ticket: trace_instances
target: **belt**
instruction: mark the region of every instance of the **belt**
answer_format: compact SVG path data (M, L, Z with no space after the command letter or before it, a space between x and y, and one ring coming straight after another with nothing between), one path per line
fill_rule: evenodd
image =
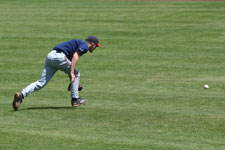
M64 51L60 50L53 50L57 52L55 53L62 53L66 55L66 53Z
M58 53L64 52L61 50L53 50L56 51Z

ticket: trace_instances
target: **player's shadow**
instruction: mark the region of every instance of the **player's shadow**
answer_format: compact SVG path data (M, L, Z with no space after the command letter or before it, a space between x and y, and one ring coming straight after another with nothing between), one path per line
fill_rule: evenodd
M54 110L67 109L74 109L74 108L67 106L69 107L32 107L21 109L19 110L45 110L50 109Z

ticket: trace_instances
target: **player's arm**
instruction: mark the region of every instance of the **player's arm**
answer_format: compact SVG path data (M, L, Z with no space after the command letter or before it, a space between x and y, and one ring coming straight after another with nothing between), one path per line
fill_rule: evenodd
M79 52L75 52L72 59L71 64L71 74L70 72L71 78L71 79L72 84L75 80L75 74L74 73L76 65L79 59Z

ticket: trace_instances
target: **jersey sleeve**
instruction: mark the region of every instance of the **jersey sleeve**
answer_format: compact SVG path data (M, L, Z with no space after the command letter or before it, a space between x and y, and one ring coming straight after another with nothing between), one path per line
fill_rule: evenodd
M82 45L78 48L77 52L78 50L80 52L80 56L81 56L86 53L87 53L88 49L88 46L84 45Z

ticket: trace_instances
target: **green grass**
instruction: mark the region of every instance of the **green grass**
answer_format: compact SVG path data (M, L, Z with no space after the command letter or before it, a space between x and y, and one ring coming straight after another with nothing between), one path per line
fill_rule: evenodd
M0 150L22 150L26 149L33 150L47 149L62 150L74 149L83 150L225 150L225 95L224 91L225 87L224 51L225 43L225 2L148 2L126 1L56 0L47 1L43 0L0 0L0 84ZM70 105L70 94L66 91L69 81L67 75L59 71L44 89L32 94L24 100L19 111L13 112L11 105L14 93L21 90L40 77L47 53L51 51L54 46L62 42L76 38L83 39L88 35L97 35L103 48L97 50L92 54L88 53L81 57L78 63L78 67L81 72L81 81L84 89L79 95L90 100L88 104L73 110ZM207 83L210 87L207 91L202 86Z

